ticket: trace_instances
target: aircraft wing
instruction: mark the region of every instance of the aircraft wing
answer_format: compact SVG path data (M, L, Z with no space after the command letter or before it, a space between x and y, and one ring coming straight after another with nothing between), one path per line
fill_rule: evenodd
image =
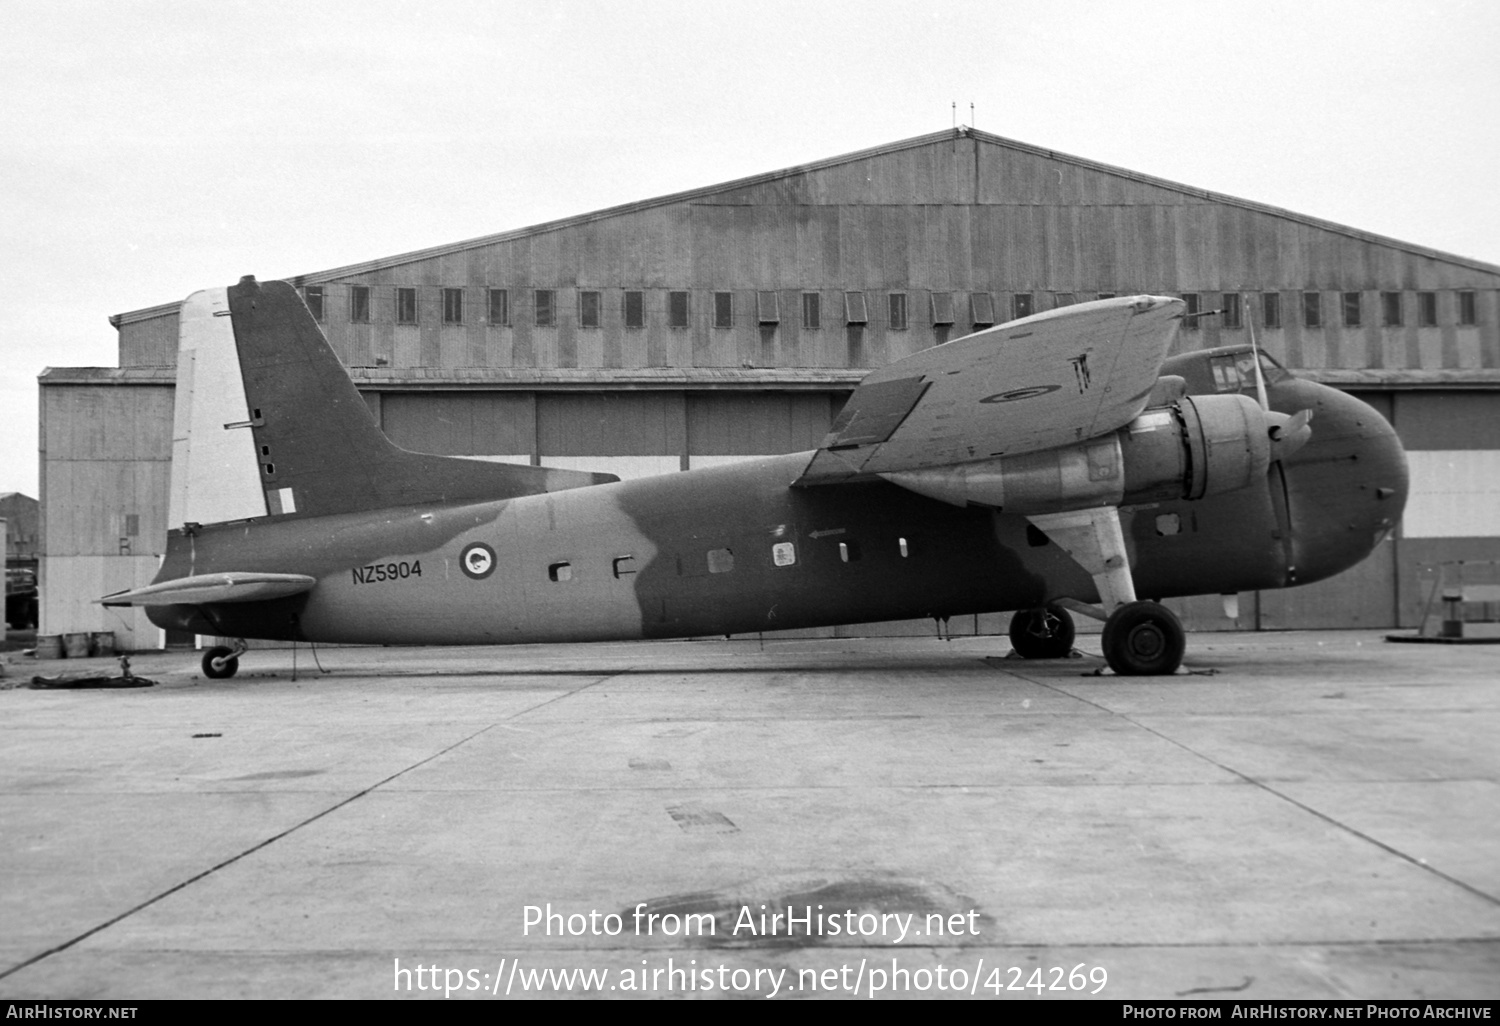
M296 574L241 572L223 572L183 577L138 589L114 593L99 600L104 606L156 606L258 601L285 597L310 590L317 583L314 577Z
M919 353L871 373L859 384L796 485L844 482L854 477L942 466L1052 448L1109 433L1130 422L1144 409L1181 318L1184 302L1172 297L1134 296L1083 303L1013 321Z

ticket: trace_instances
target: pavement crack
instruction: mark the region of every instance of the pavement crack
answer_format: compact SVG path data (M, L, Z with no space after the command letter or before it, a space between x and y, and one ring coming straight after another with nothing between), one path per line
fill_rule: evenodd
M64 951L228 867L349 805L397 779L447 754L504 723L570 697L629 671L620 670L601 675L584 686L562 693L510 714L401 769L274 835L261 841L174 885L97 925L0 972L0 980Z
M1500 906L1500 898L1437 868L1286 793L1255 777L1222 762L1142 722L1128 714L1111 709L1092 699L1005 667L1002 671L1037 686L1086 704L1118 718L1263 791L1423 871L1431 874L1495 906Z

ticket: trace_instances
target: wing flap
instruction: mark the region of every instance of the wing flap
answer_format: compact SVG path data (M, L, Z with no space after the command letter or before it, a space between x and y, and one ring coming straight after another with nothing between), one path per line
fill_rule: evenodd
M1014 321L913 355L872 373L858 386L796 485L831 483L864 476L943 466L1052 448L1103 435L1128 423L1145 407L1181 318L1184 302L1172 297L1134 296L1084 303Z
M245 572L224 572L183 577L137 589L111 594L99 600L104 606L135 606L198 605L214 603L259 601L284 597L308 591L316 584L316 578L307 575Z

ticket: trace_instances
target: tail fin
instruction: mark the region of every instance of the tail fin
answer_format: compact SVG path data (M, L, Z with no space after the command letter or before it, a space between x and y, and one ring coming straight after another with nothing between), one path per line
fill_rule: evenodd
M294 288L285 282L259 283L249 276L234 286L194 293L182 307L169 520L175 526L280 515L315 516L426 503L493 500L615 481L614 475L555 470L407 452L388 441Z

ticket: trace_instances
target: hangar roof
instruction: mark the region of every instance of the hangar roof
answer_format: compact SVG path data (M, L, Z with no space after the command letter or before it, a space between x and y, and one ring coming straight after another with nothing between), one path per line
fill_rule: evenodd
M299 285L329 282L522 238L558 231L625 214L702 199L941 142L965 138L1189 196L1199 201L1230 206L1270 215L1363 241L1500 276L1500 266L1410 243L1257 202L1178 183L964 127L958 127L804 164L691 190L638 201L526 227L295 276L287 280ZM110 316L110 323L117 328L124 324L174 313L181 301L175 301Z

